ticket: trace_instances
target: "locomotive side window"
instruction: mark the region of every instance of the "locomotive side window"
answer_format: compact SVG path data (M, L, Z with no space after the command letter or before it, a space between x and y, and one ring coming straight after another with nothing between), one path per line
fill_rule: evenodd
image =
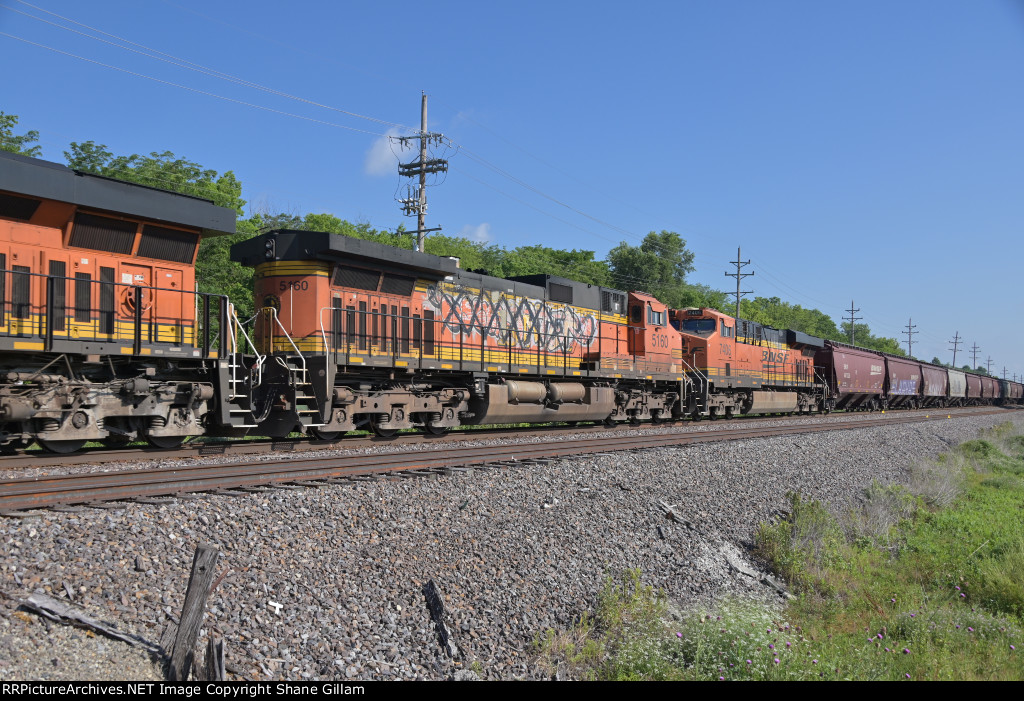
M335 295L332 300L332 327L334 339L334 347L338 350L342 349L343 339L343 315L341 296Z
M74 317L76 322L87 323L91 320L91 288L92 284L91 275L87 273L75 273L75 313Z
M62 261L53 261L51 260L49 264L49 275L54 278L53 287L54 294L52 315L54 316L51 320L54 330L65 331L66 305L66 286L67 282L64 278L66 274L66 262Z
M391 305L391 314L390 318L392 351L397 353L398 343L398 309L397 305Z
M71 246L122 254L131 254L138 226L135 222L120 220L80 212L76 214L69 242Z
M115 279L115 270L111 267L100 267L100 332L109 335L114 333L114 311L115 289L114 281Z
M729 338L733 336L733 327L726 325L724 318L721 322L721 336L724 338Z
M651 303L647 303L648 313L648 323L657 326L665 326L665 311L654 311Z
M29 267L16 265L12 267L13 272L12 277L12 317L20 319L25 319L30 317L30 311L31 271Z
M359 326L358 330L359 336L359 350L367 350L367 303L363 301L358 302L359 310Z
M423 350L426 355L434 355L434 321L435 315L432 310L424 310L423 314L424 320L424 337Z
M631 322L638 324L642 322L642 308L639 306L633 306L631 309Z
M410 351L410 335L409 331L410 315L410 307L403 306L401 310L402 317L401 322L401 352L407 355Z
M6 254L0 254L0 325L5 324L6 312Z

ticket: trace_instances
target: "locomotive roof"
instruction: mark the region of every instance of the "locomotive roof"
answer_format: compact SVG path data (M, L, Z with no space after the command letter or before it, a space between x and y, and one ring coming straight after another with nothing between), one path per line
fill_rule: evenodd
M202 229L204 236L217 236L235 233L235 210L217 206L206 199L74 170L60 164L11 153L0 150L0 189L24 196L58 201L95 209Z
M322 260L357 263L379 269L399 269L438 279L458 273L457 263L452 259L326 232L281 229L256 236L234 245L231 249L231 260L253 267L271 260L282 261L299 261ZM274 243L274 253L272 258L267 257L269 241Z

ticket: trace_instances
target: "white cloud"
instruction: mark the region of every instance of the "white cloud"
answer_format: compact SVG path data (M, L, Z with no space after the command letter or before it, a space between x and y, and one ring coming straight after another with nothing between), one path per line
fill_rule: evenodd
M493 238L491 232L491 225L487 221L476 226L470 225L464 226L459 233L459 236L465 238L481 243L490 243Z
M399 147L391 145L389 137L396 136L400 133L398 129L392 128L383 136L376 140L367 152L364 164L364 172L369 175L374 176L392 175L397 173L397 166L399 162L396 151L400 153Z

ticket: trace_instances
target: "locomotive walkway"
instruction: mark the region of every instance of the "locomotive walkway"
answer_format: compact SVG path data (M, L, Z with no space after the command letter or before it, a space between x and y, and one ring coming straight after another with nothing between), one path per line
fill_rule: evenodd
M319 486L357 479L370 479L393 473L402 477L418 477L467 469L497 469L589 454L691 445L700 443L759 438L947 420L949 411L935 413L777 426L738 426L709 431L633 435L593 436L571 440L558 439L517 445L453 446L379 453L303 458L294 455L286 459L211 465L193 465L0 480L0 512L11 516L28 509L84 504L104 508L109 501L178 497L201 492L238 495L274 487ZM1006 412L1005 408L970 414Z

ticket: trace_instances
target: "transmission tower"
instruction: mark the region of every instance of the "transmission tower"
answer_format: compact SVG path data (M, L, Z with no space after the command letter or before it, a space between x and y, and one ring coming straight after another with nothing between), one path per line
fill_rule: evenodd
M445 142L445 137L439 133L431 133L427 131L427 96L422 92L421 109L421 127L418 135L389 137L393 143L398 142L404 150L412 141L419 140L419 153L418 158L408 163L399 163L398 172L400 176L419 179L417 185L407 185L406 197L398 200L405 216L417 216L417 235L416 251L424 252L425 234L431 231L439 231L441 227L426 229L425 218L427 209L426 178L428 174L446 173L448 169L448 160L428 157L428 145L438 145Z
M902 332L905 335L907 335L908 351L908 356L913 357L912 352L912 336L915 334L920 333L913 330L917 326L912 324L912 318L908 318L907 330Z
M742 295L754 293L751 291L741 291L741 283L742 279L754 275L754 272L746 273L741 272L743 267L750 264L750 261L742 261L740 254L741 250L738 246L737 253L737 260L729 263L736 265L736 273L724 272L725 276L736 278L736 306L735 315L738 320L740 316L740 305Z
M977 354L980 348L976 343L971 347L972 359L972 369L976 369L978 367L976 359L977 358Z
M952 364L955 369L956 365L956 357L959 346L962 342L957 332L955 332L955 336L953 340L950 341L954 346L950 349L948 349L953 351L953 362Z
M855 345L855 328L854 330L855 321L864 319L861 317L854 317L855 313L860 311L860 309L855 309L853 300L851 300L851 308L848 310L844 310L850 313L850 317L843 317L844 321L847 320L850 322L850 344Z

